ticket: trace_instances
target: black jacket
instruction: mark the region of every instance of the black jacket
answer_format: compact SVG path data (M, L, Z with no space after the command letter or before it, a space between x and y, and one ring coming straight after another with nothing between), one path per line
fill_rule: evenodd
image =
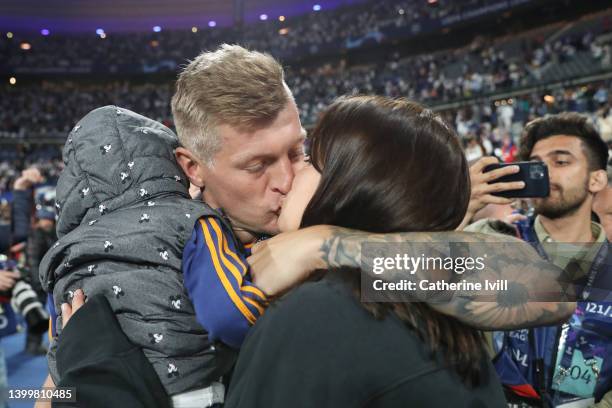
M147 408L170 408L170 400L154 369L140 348L131 343L122 331L106 298L101 294L88 299L87 303L74 315L58 340L57 359L57 367L61 377L58 387L69 387L76 388L76 402L53 402L52 407L73 407L102 408L114 407Z
M320 281L302 284L270 307L251 330L241 349L224 408L246 407L291 408L330 407L393 408L398 407L425 408L448 407L493 408L506 406L502 389L492 366L483 355L481 363L484 382L479 387L468 387L438 353L433 357L423 340L392 313L383 319L376 319L362 307L347 285L331 272Z
M26 190L17 190L13 191L12 216L12 243L14 244L26 241L30 231L30 222L33 203L32 194L32 189Z
M41 261L46 253L58 239L54 229L47 231L41 228L33 228L27 242L27 258L29 270L29 279L32 287L39 295L43 294L43 300L46 296L41 284L39 274L39 266Z

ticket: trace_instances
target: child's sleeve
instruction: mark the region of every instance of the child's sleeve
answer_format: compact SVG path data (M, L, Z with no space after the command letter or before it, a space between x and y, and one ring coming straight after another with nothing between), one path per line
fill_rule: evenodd
M213 217L203 217L196 223L192 236L185 247L183 255L183 264L184 284L194 306L197 320L207 330L211 340L219 340L232 347L239 348L250 327L264 311L267 301L265 294L250 282L249 265L234 245L233 240L227 238L230 233Z

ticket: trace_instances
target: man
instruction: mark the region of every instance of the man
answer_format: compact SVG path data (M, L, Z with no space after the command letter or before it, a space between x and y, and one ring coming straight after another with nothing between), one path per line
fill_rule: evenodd
M58 239L55 230L55 212L54 203L55 191L54 191L39 194L37 198L35 217L36 221L30 232L26 246L27 250L27 265L29 270L27 279L38 296L41 303L45 304L47 299L46 294L42 288L39 276L39 265L44 255ZM42 344L42 337L44 333L39 333L35 332L28 327L26 339L26 352L35 355L42 355L46 354L47 350Z
M241 242L247 244L254 242L262 235L278 234L277 219L282 199L290 189L294 174L303 162L302 145L305 133L300 124L298 112L291 92L285 83L282 67L271 57L236 46L223 45L217 51L202 54L189 64L179 78L172 105L178 135L183 147L176 150L177 160L193 185L203 188L203 200L214 208L221 209L232 225ZM486 243L493 238L483 235L459 233L415 233L379 235L321 226L287 234L256 244L250 261L253 283L266 294L273 295L283 292L308 275L309 271L342 265L361 267L361 243L370 240L392 243L396 242L447 243L451 241L464 241L491 246L494 254L495 243ZM472 298L456 296L447 304L435 306L441 310L480 328L515 327L526 322L513 313L482 315L469 308ZM568 305L555 304L541 304L545 311L539 319L550 322ZM529 263L535 259L529 255L516 253L516 265L536 271ZM503 272L491 261L488 272ZM512 311L521 310L517 303ZM230 275L228 271L222 270L222 275ZM422 271L426 280L428 271ZM514 246L520 252L522 247Z
M606 233L608 241L612 241L612 159L608 163L607 171L608 175L608 186L595 195L593 202L593 210L597 215Z
M496 360L498 372L504 384L508 387L511 400L521 400L538 405L561 407L571 403L582 404L570 406L590 406L605 395L597 407L611 406L612 400L610 372L610 361L604 361L612 354L612 314L597 313L597 309L611 305L592 295L609 293L610 288L599 285L612 275L612 264L604 231L601 225L591 221L591 210L595 195L601 194L607 184L606 165L608 153L605 145L597 132L584 117L573 113L566 113L535 120L526 126L521 142L521 155L524 160L543 161L548 167L550 182L550 196L534 200L536 216L529 226L518 231L523 239L532 243L542 255L567 271L575 284L582 299L570 321L564 326L541 327L505 333L503 337L503 348ZM472 225L467 229L492 232L500 230L495 224L484 221Z

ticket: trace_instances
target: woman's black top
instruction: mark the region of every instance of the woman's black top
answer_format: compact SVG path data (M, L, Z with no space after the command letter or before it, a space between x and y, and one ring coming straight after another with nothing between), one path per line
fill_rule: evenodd
M305 283L271 306L251 330L244 343L231 382L225 408L242 407L370 407L458 407L485 408L505 406L503 391L490 362L484 356L482 362L484 382L478 387L470 388L463 383L452 368L447 366L440 356L430 357L426 344L409 328L393 314L379 321L362 307L347 285L330 273L323 280Z

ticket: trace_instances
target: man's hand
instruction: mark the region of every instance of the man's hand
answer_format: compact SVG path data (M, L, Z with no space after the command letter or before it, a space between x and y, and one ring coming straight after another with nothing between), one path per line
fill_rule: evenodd
M17 280L19 280L21 276L19 272L13 271L4 270L0 270L0 291L6 291L12 289L15 284Z
M65 328L68 323L70 319L78 310L80 308L84 305L86 299L85 295L81 289L77 289L74 293L71 304L66 303L62 303L61 307L62 315L62 328Z
M42 183L44 180L38 168L33 167L23 170L19 178L17 178L14 184L14 190L27 190L35 184Z
M283 233L267 240L257 243L252 249L252 256L247 259L250 265L254 284L269 296L275 296L283 293L295 286L309 277L311 273L317 269L326 269L327 267L319 253L325 239L329 233L329 226L315 226L293 232Z
M489 184L489 182L493 181L501 177L517 173L521 170L518 166L510 166L504 167L487 172L484 172L485 167L489 165L498 163L497 158L489 156L480 159L470 167L471 195L468 210L458 230L461 230L468 225L476 212L483 208L488 204L510 204L514 200L496 196L492 194L511 190L521 189L525 187L525 183L521 181L515 182L501 182Z

